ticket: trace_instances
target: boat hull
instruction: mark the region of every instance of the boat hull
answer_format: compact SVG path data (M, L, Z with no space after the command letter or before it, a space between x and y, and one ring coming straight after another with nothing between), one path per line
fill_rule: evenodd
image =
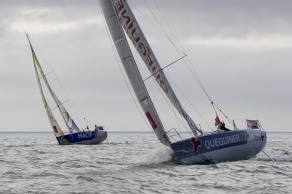
M57 137L57 140L60 145L81 144L86 145L94 145L99 144L105 140L106 140L107 136L107 132L105 131L100 130L96 130L94 131L88 131L80 132L72 134L65 135L63 136Z
M254 157L265 147L267 138L266 132L258 130L235 130L237 131L232 131L216 133L200 136L195 137L179 141L171 144L171 146L174 152L174 158L177 163L182 164L207 164L223 162L231 161L246 160L250 159Z

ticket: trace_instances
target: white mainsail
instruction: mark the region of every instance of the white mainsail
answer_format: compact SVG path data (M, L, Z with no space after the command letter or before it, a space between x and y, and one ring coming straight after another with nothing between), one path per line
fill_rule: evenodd
M125 70L131 83L131 84L140 104L150 123L154 131L161 143L166 144L164 145L169 145L170 143L168 136L167 136L159 117L156 111L152 101L149 95L143 80L141 76L136 63L134 59L125 35L122 29L111 0L100 0L101 5L106 22L113 40Z
M163 71L151 48L140 27L126 0L112 0L118 17L120 22L129 38L132 42L138 52L146 65L148 69L159 85L173 105L182 116L186 120L194 135L197 135L197 131L202 132L197 126L184 109L176 96Z
M55 118L49 106L48 105L44 95L42 87L40 81L40 77L37 70L38 68L41 75L41 77L45 82L45 83L57 106L66 124L66 125L71 133L73 132L72 130L80 131L79 130L79 129L72 118L67 111L51 88L42 69L36 55L32 46L29 38L27 34L27 37L29 42L33 57L34 66L36 74L39 87L45 108L50 121L52 127L56 136L57 137L62 136L64 135Z

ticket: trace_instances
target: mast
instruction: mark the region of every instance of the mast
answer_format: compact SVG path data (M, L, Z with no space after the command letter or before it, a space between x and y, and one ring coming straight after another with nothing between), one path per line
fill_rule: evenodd
M40 78L38 73L37 66L40 67L38 60L35 54L29 39L28 35L26 35L28 39L31 48L33 59L34 67L37 79L38 84L42 99L43 103L45 107L46 112L52 128L53 128L54 133L56 137L60 137L65 135L64 134L56 120L48 104L44 95L42 87L40 82Z
M114 8L112 0L100 0L100 2L106 22L116 48L125 70L138 100L142 108L156 135L161 143L168 146L170 145L170 141L166 133L159 117L152 102L138 68L131 51L125 35L122 29Z
M38 80L39 86L43 100L45 99L41 85L40 80L37 69L38 68L43 79L44 79L45 83L57 106L65 122L68 129L69 129L70 133L73 133L72 129L73 130L78 130L79 132L79 129L72 118L67 111L51 88L41 67L33 48L29 38L28 34L26 35L27 37L29 42L33 57L34 65L36 72ZM43 101L45 105L45 107L48 107L48 103ZM51 115L52 113L50 109ZM50 120L50 117L49 118Z
M187 122L193 133L196 137L198 131L202 133L201 129L197 126L184 109L181 104L168 81L162 69L151 48L140 27L133 13L126 0L112 0L114 6L118 17L121 24L123 28L126 33L143 60L147 67L150 72L154 77L160 87L164 92L170 101L177 110L183 117Z

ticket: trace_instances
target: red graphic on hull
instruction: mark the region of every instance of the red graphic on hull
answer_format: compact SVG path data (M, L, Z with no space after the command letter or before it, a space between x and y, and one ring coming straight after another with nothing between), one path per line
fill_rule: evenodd
M151 125L154 130L158 127L157 126L150 113L148 112L147 111L146 115L148 119L148 121L149 121Z
M196 139L197 138L191 138L191 141L194 145L194 153L197 154L198 154L198 148L201 144L201 141Z

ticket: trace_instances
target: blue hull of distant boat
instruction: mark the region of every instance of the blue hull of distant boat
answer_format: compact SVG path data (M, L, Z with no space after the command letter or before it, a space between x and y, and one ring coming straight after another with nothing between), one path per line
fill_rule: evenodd
M57 137L58 142L60 145L77 144L92 145L99 144L104 141L107 137L107 133L106 131L96 130L94 131L88 131L80 132L72 134L65 135L63 136Z
M267 138L265 131L255 130L238 130L236 131L232 131L209 134L195 137L179 141L171 144L171 146L174 152L174 158L177 163L184 164L206 164L222 162L243 160L247 160L255 156L265 147Z

